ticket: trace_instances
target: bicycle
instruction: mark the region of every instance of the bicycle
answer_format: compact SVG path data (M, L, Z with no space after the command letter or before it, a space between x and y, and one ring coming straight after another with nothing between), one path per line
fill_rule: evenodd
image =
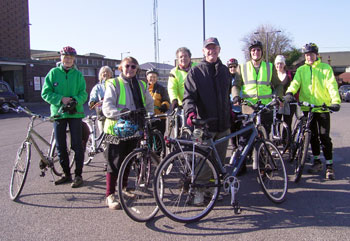
M172 138L176 139L180 138L189 139L191 135L191 131L190 128L185 126L185 119L184 112L182 106L178 106L168 115L167 116L167 132L166 139L168 138ZM167 142L168 152L170 153L174 150L174 146L170 145L170 142Z
M86 144L85 152L84 165L89 165L94 158L97 154L102 153L106 150L106 146L105 139L106 135L104 132L100 133L97 137L97 133L96 122L98 118L96 115L87 115L83 120L86 124L89 130L89 136L87 141Z
M303 115L299 117L297 123L296 121L295 126L293 129L292 137L290 145L286 146L284 150L289 150L290 156L290 162L295 162L294 173L294 182L297 183L300 181L305 163L307 158L308 149L310 142L311 137L311 133L310 126L313 114L312 110L316 108L321 108L323 111L331 108L325 105L325 104L320 106L318 105L311 104L307 102L297 102L296 105L302 106L309 107L308 112L306 110L307 116Z
M55 120L53 118L33 113L28 108L17 105L12 104L13 106L9 107L9 109L18 113L22 112L30 116L30 121L28 127L26 136L24 140L18 150L15 161L12 171L9 192L11 200L15 201L17 199L21 192L25 183L29 168L31 159L31 150L32 144L39 155L41 159L39 165L41 172L40 176L44 177L46 171L50 170L54 182L55 179L53 173L57 176L61 176L63 172L59 163L59 159L56 152L56 143L53 130L49 141L42 137L38 132L34 130L35 125L34 124L37 119L42 121L37 125L47 122L52 122ZM43 153L34 137L37 137L41 142L45 144L48 148L47 155Z
M284 154L286 149L285 147L289 145L291 139L290 138L290 133L288 125L283 121L277 117L280 102L277 96L273 96L273 99L275 99L277 104L273 106L273 120L271 128L271 136L270 138L273 143L278 147L280 147L280 150L282 155Z
M158 211L158 209L153 196L153 179L155 170L160 161L160 149L165 149L165 143L162 135L160 131L152 127L152 123L159 120L160 116L165 118L166 114L153 115L152 113L141 117L141 119L145 119L137 122L134 118L134 123L139 123L139 130L135 137L127 137L127 139L134 138L139 139L138 147L127 156L121 165L118 177L118 192L122 208L129 217L135 221L140 222L144 222L149 220L155 216ZM140 115L144 115L142 112L128 111L120 115L121 118L135 114L136 119L140 119ZM118 138L120 142L124 138Z
M240 213L241 209L236 198L236 194L240 186L237 176L237 174L250 151L253 149L253 169L257 170L258 180L264 192L268 199L275 203L282 203L285 199L288 187L287 175L282 157L278 149L270 140L266 140L258 134L258 129L254 122L255 118L264 111L269 109L273 101L265 106L259 105L253 113L249 115L239 115L239 118L246 126L239 130L219 139L214 141L208 130L208 124L212 119L203 120L193 119L192 122L195 127L192 136L192 140L176 139L170 139L174 144L178 146L178 150L171 153L162 161L157 168L154 180L154 194L157 204L161 210L166 216L175 221L187 223L197 221L206 216L213 208L218 198L221 185L226 193L231 193L231 205L233 206L235 213ZM232 155L228 165L223 165L215 146L220 143L228 140L244 133L251 133L245 148L241 144Z

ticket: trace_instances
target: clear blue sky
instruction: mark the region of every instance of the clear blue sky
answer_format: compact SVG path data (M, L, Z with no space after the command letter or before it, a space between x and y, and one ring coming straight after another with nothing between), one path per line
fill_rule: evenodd
M31 45L31 49L52 50L58 51L63 46L69 45L75 47L79 54L84 54L89 52L102 54L109 58L120 59L121 52L131 52L122 56L130 55L136 58L141 64L147 62L154 61L153 26L152 22L153 0L60 0L56 1L46 0L29 0L29 9ZM221 52L220 56L224 63L231 57L236 57L240 62L244 61L242 49L243 44L242 37L252 32L261 24L267 24L281 30L291 38L294 46L299 48L306 43L314 42L319 46L320 52L339 51L350 51L349 17L350 1L346 0L323 1L305 0L286 1L258 0L243 1L231 0L206 0L206 37L212 36L217 37L221 45ZM173 64L176 48L186 46L191 50L193 57L202 57L203 28L202 5L202 0L158 0L159 42L160 55L159 62Z

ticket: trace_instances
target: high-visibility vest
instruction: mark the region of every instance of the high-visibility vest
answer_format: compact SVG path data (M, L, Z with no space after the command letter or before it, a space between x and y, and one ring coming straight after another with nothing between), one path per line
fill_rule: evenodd
M259 73L257 74L253 65L251 61L250 61L245 64L241 64L242 76L243 81L242 92L242 98L243 98L255 104L261 99L262 104L268 104L272 99L272 94L271 81L272 77L273 65L269 62L269 68L267 68L267 62L262 61L260 66Z
M118 101L116 104L117 109L120 110L126 108L126 95L125 86L122 78L120 77L116 78L118 79L120 89ZM106 118L104 126L104 132L107 134L115 135L114 131L114 127L117 122L117 120L113 120L108 118ZM139 83L143 106L146 106L145 98L143 93L141 84ZM112 83L115 87L116 85L116 79L109 79L105 82ZM145 90L147 89L146 83L143 81L141 81L142 85L143 85Z

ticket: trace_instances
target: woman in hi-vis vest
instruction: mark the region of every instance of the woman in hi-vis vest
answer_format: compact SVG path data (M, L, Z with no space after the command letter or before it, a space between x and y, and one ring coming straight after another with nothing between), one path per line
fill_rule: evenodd
M137 74L139 67L138 61L132 57L127 57L123 59L118 68L121 73L117 78L107 80L106 85L106 89L102 109L103 113L106 117L104 128L104 133L111 135L118 135L115 132L115 124L118 122L114 119L123 112L130 110L134 110L144 108L146 112L153 112L153 100L149 92L148 92L146 84L142 81L137 79ZM136 138L131 140L121 141L117 144L108 144L106 149L108 162L106 177L106 204L111 209L120 209L120 203L115 198L115 189L119 170L122 163L126 156L136 148L137 142ZM131 196L134 194L123 189L124 195Z

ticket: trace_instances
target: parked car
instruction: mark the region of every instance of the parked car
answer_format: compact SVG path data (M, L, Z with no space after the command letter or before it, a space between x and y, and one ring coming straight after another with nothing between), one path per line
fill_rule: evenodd
M350 90L348 90L344 95L344 101L346 102L350 102Z
M0 113L4 113L8 112L8 109L6 107L7 105L8 107L11 102L15 102L18 103L19 100L17 95L13 92L7 82L0 80Z
M348 91L349 93L350 89L350 85L343 85L339 87L339 94L342 101L346 101L345 98Z

